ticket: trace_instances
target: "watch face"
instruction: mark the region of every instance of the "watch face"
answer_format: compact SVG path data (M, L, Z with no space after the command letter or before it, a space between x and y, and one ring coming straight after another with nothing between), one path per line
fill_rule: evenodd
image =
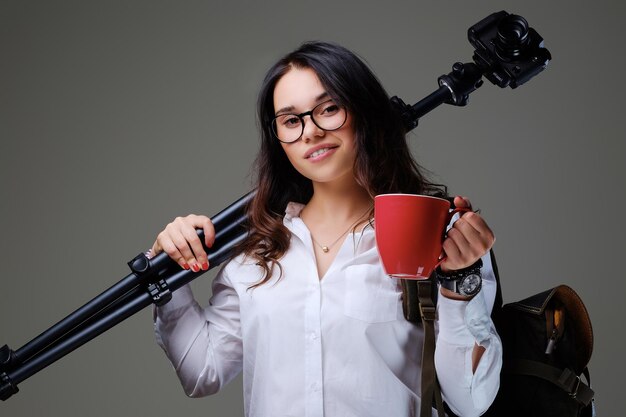
M480 275L476 274L471 274L464 278L459 284L459 293L466 295L473 295L479 291L481 286L481 279Z

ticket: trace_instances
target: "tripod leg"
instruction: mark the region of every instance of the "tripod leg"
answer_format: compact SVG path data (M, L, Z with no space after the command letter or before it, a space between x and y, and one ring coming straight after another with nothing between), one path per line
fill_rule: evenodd
M0 373L0 399L5 400L17 391L17 385L34 374L48 366L117 324L153 303L151 295L144 289L140 287L136 287L123 297L125 303L115 303L114 308L106 308L106 314L102 313L96 318L90 320L88 325L82 325L78 327L51 346L50 345L26 362L12 367L7 371ZM234 235L228 242L210 251L209 260L211 267L216 267L230 257L235 246L245 239L247 233L240 228L239 234ZM188 270L179 270L165 279L169 288L173 291L192 281L206 271L195 272Z

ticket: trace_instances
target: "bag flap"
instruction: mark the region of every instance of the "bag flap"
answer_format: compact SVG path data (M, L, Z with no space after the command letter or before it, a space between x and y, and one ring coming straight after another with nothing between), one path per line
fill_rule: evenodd
M525 312L530 314L539 315L543 315L545 308L554 295L558 287L556 287L551 289L532 296L520 301L508 304L506 308L511 308Z
M559 285L559 286L527 298L518 302L508 304L504 307L534 315L543 315L546 308L551 305L551 301L558 302L564 306L566 315L578 342L576 348L576 360L575 369L581 372L588 364L592 354L593 348L593 334L591 321L586 308L583 302L576 292L570 287L566 285Z
M582 300L576 292L568 286L561 285L555 288L556 291L555 295L563 304L573 324L576 333L580 342L577 347L577 362L575 366L576 370L581 372L587 365L590 361L593 349L593 333L591 321L587 310Z

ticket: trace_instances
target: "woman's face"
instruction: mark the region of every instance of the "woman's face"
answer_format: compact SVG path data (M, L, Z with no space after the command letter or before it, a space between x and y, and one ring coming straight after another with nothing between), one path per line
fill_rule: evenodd
M348 114L346 122L339 129L332 131L325 131L314 124L309 116L304 116L304 129L300 139L292 143L280 143L291 163L297 171L314 182L329 182L353 176L353 167L356 156L356 142L350 114ZM315 72L309 68L291 68L277 83L274 90L274 103L275 115L287 113L298 114L312 110L317 105L330 99Z

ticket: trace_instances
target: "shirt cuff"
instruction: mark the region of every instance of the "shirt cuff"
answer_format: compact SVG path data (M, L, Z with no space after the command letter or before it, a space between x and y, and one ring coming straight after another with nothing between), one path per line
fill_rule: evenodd
M489 315L487 306L482 291L468 301L450 299L440 295L437 302L438 314L439 338L453 345L463 345L468 346L476 343L480 344L488 340L491 334L491 319Z

